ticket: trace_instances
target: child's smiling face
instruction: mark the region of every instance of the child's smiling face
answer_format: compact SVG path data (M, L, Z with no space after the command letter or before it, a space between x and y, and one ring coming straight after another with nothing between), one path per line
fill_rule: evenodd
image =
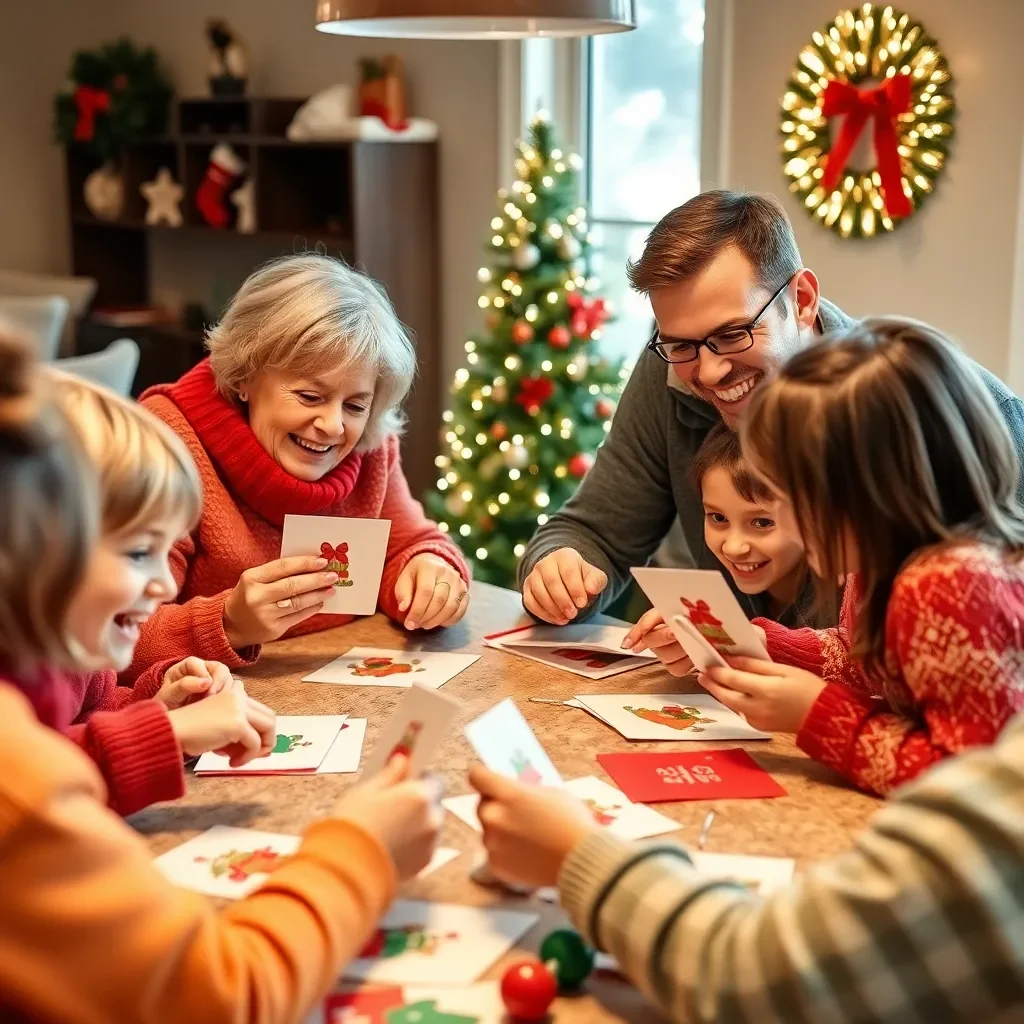
M762 593L790 582L803 571L804 553L799 537L780 528L773 517L772 511L761 504L747 500L737 491L728 468L724 466L712 466L704 475L701 482L702 497L705 513L704 537L709 548L728 570L742 592L748 594Z

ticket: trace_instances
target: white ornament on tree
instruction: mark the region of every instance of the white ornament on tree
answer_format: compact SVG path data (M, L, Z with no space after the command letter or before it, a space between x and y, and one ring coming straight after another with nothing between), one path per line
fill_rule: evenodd
M575 381L580 381L584 379L589 369L589 359L587 355L581 352L573 357L567 368L567 374L569 378Z
M237 210L236 229L239 233L254 233L256 229L256 218L254 184L250 177L245 183L231 194L230 199Z
M579 258L582 252L582 246L578 239L572 234L566 234L557 242L557 250L560 257L568 261L573 261Z
M155 179L140 185L140 192L149 204L146 212L145 223L151 225L165 223L173 227L180 227L183 222L180 205L184 195L184 188L175 181L168 167L161 167Z
M504 459L506 466L510 468L521 469L525 468L529 462L529 454L527 450L523 445L513 444L508 448L504 454Z
M512 263L517 270L524 271L529 271L536 267L540 261L541 254L539 248L532 243L527 242L516 247L513 252Z

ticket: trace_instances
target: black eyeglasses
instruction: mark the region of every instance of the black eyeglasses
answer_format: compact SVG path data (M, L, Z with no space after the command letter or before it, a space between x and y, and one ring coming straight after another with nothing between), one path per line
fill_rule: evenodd
M694 361L698 358L700 347L705 346L716 355L734 354L750 349L754 343L753 331L762 317L793 280L794 274L782 284L749 323L742 326L732 327L699 340L687 339L663 338L657 327L647 347L668 363L686 363Z

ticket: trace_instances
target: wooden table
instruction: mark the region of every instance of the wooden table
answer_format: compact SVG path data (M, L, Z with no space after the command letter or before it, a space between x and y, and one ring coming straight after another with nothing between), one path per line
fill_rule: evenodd
M456 628L434 634L411 636L379 615L333 630L267 645L257 666L242 673L250 693L282 714L348 714L369 719L363 753L372 748L383 724L404 696L403 688L338 686L300 683L301 677L355 645L480 653L480 661L445 685L445 692L459 698L465 706L435 766L452 795L469 791L465 776L476 755L462 736L463 725L505 697L512 695L564 778L604 774L595 759L596 753L670 749L665 743L629 743L583 710L527 702L528 696L568 697L578 692L685 692L696 688L653 667L595 683L482 645L480 637L527 621L517 594L484 584L474 584L469 613ZM771 740L743 744L781 783L789 795L777 799L661 804L657 809L680 823L679 842L694 842L708 810L713 806L717 815L706 845L708 851L793 857L800 866L844 851L879 801L846 788L830 770L808 759L786 735ZM185 799L139 813L130 823L148 839L156 855L217 823L297 834L319 817L328 815L354 774L298 777L190 778ZM440 843L464 851L464 855L423 879L403 885L401 896L472 905L501 905L538 912L542 919L521 945L533 953L549 930L565 923L563 912L534 898L516 899L480 888L467 878L479 846L478 835L449 814ZM660 1018L629 984L597 977L588 983L585 996L558 1000L553 1013L558 1024L634 1021L650 1024ZM721 745L686 742L687 751ZM489 976L500 977L501 964Z

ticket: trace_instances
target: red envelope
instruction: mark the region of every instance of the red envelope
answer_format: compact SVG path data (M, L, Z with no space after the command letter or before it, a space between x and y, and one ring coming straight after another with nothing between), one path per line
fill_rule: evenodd
M747 798L768 798L786 795L786 790L743 749L732 748L723 750L680 753L622 753L598 755L597 760L629 799L638 803L646 803Z

